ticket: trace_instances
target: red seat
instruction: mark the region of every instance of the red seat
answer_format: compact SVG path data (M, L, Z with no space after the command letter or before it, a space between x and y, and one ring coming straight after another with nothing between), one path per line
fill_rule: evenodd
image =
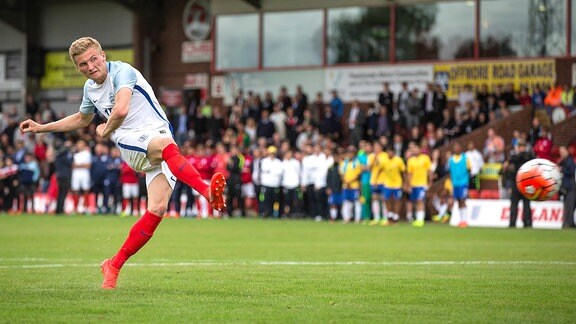
M494 189L486 189L480 191L479 198L484 199L499 199L500 197L499 191Z
M480 198L479 197L479 190L474 189L470 189L468 192L468 197L472 199Z

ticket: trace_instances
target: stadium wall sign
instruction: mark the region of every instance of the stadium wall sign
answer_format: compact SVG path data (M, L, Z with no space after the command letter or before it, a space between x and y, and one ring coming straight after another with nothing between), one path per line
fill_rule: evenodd
M530 88L537 84L546 89L550 86L554 85L556 78L555 61L550 59L545 60L529 60L505 62L460 63L448 64L438 64L434 66L434 79L436 83L443 85L447 93L447 97L453 100L457 99L460 89L467 85L471 85L475 90L484 85L488 86L489 91L499 85L513 84L515 89L518 90L523 86Z
M67 51L57 51L47 53L45 57L45 73L40 82L41 89L81 88L82 88L86 80L86 79L76 68L71 60ZM118 60L134 65L134 57L132 49L113 49L111 50L105 50L107 61L113 61Z
M346 68L329 68L325 70L325 90L329 92L336 89L343 100L348 101L357 99L362 102L373 102L378 99L378 95L382 90L382 84L386 82L390 83L391 90L397 93L401 90L401 82L408 82L410 85L410 89L417 88L424 91L427 83L433 82L433 66L425 64L416 64L412 65L379 66Z
M210 62L212 57L213 45L211 39L206 41L183 41L181 48L181 59L182 63Z
M9 70L12 63L9 62L9 58L4 54L0 54L0 91L11 91L20 90L22 87L22 78L16 75L12 76L10 75ZM21 68L20 64L16 67L17 70ZM20 62L21 60L19 59L15 62Z
M510 208L510 200L501 199L497 200L469 199L466 202L468 213L468 225L472 227L496 227L505 228L509 226ZM559 201L543 201L539 202L533 201L531 204L533 223L533 228L548 229L561 229L563 221L563 203ZM460 221L459 211L455 203L450 222L450 226L457 226ZM517 226L523 226L522 219L522 204L519 204Z
M210 4L208 0L189 0L184 9L182 18L183 30L188 39L195 41L205 40L210 35L211 29L211 22L212 20L210 8Z

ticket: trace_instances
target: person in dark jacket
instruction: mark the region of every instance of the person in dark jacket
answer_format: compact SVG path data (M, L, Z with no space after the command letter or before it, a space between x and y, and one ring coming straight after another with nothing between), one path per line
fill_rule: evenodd
M333 165L329 167L327 175L327 182L326 193L328 197L330 220L334 221L338 218L338 214L342 203L342 180L339 172L339 168L341 160L341 157L339 153L334 153L333 155L334 161Z
M511 198L510 217L509 228L516 228L516 223L518 211L518 204L521 200L523 204L523 219L524 227L527 228L532 227L532 215L530 203L530 200L523 196L518 190L516 185L513 185L511 189ZM509 160L504 163L503 168L514 172L514 180L520 167L526 162L534 158L533 153L526 151L526 142L522 140L518 142L515 152L511 154Z
M241 210L241 214L244 218L246 215L246 213L244 205L244 201L242 195L242 185L241 176L244 165L244 156L240 152L237 146L231 146L230 151L230 159L229 157L227 168L229 172L229 176L227 180L228 187L227 201L228 215L233 217L234 206L234 202L236 202L236 207Z
M393 112L394 94L391 90L390 92L389 83L384 81L383 86L383 91L379 93L378 102L379 106L382 107L386 107L388 115L389 118L392 119Z
M92 182L92 191L95 195L97 211L98 214L103 214L107 212L107 204L104 204L104 194L105 190L106 174L108 171L108 166L110 158L108 152L108 147L102 144L98 143L95 147L95 155L93 155L92 161L90 169L90 175ZM101 205L98 204L99 200L99 196L102 196Z
M71 152L72 142L68 141L64 142L57 140L54 145L56 154L54 165L55 167L55 172L58 185L58 192L56 208L55 214L64 214L64 205L66 197L70 189L71 183L71 174L73 159L73 153Z
M332 140L337 141L340 139L341 125L337 117L333 114L330 105L325 105L319 128L320 134L325 135L331 138Z
M273 135L276 130L274 124L269 118L269 113L267 110L263 110L262 113L260 122L258 124L256 137L258 138L263 137L267 139L267 140L271 140L271 139Z
M122 185L120 181L120 173L122 165L122 161L121 154L118 148L112 147L110 151L110 158L107 165L107 171L105 176L103 205L107 207L106 213L118 214L119 212L118 208L121 206L122 196ZM109 202L112 197L114 201L111 207Z
M34 194L36 191L40 174L40 169L38 164L33 154L27 152L24 157L24 161L19 166L19 188L23 198L23 212L26 213L30 212L34 213L35 209L34 198ZM28 208L28 204L29 200L31 204L31 209Z
M574 213L576 206L576 186L575 177L576 165L574 161L574 157L571 155L566 146L560 146L559 150L560 156L559 166L560 166L563 176L560 191L563 198L563 205L564 215L563 228L575 228Z
M368 141L374 141L379 137L377 133L378 129L378 121L380 116L379 111L374 105L370 105L366 114L366 116L364 128L366 133L366 137Z

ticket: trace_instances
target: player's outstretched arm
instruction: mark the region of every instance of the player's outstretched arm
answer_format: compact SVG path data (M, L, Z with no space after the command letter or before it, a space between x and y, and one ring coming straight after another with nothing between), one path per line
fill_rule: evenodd
M57 132L66 132L74 130L85 127L89 125L93 118L94 114L84 114L80 112L76 113L59 120L45 124L40 124L30 119L24 121L20 124L19 128L22 133L34 133Z

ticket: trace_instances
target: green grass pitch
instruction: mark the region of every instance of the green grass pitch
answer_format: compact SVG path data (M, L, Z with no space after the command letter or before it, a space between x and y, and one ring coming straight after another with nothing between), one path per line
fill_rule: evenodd
M404 224L387 227L317 223L309 221L165 219L151 242L129 261L120 276L118 288L113 292L99 289L101 278L99 263L116 252L135 219L122 219L110 216L0 216L0 322L104 322L286 323L370 322L375 323L402 322L422 323L437 322L497 322L501 323L550 322L567 323L576 321L576 231L521 230L468 228L460 229L430 223L420 229Z

